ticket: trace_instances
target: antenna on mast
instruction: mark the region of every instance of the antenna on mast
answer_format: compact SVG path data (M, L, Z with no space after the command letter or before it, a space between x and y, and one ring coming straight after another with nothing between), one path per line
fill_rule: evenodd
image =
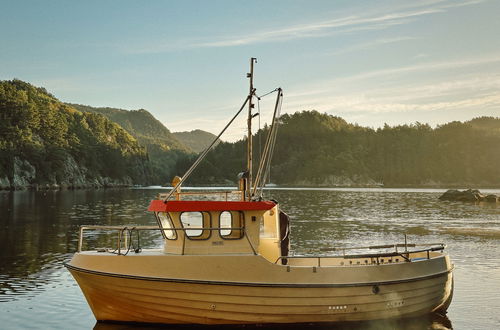
M250 81L249 94L248 98L249 102L247 124L248 128L247 147L247 171L248 175L245 194L247 200L250 201L251 199L252 175L252 132L251 128L252 124L252 110L254 107L253 101L253 97L255 93L255 90L253 86L253 73L254 63L257 63L257 59L253 57L250 60L250 72L246 74Z

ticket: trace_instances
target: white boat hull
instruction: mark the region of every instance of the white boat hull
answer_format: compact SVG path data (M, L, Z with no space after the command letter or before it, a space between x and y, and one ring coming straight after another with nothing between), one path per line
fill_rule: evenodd
M325 277L331 277L330 283L323 283L321 278L312 283L278 283L267 277L267 282L255 282L251 283L208 280L184 279L101 272L70 265L68 267L80 286L97 320L102 321L121 321L178 324L186 323L209 324L289 323L359 321L423 315L438 310L446 310L452 295L452 277L451 268L414 278L365 283L350 283L340 280L336 283L333 277L335 270L341 278L343 269L356 268L359 273L360 267L326 267L320 271L315 269ZM292 267L281 274L291 274L296 270ZM399 265L385 265L384 273L390 272L390 267ZM258 278L259 268L255 267L253 275ZM113 256L119 259L128 259L123 256ZM275 265L282 270L288 267Z

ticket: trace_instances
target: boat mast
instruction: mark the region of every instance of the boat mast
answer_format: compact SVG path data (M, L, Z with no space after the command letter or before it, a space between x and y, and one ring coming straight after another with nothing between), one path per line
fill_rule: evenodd
M256 63L257 59L252 57L250 60L250 73L247 73L247 77L250 79L249 98L248 116L247 123L248 128L247 147L247 175L248 175L245 195L246 195L247 200L251 200L252 175L252 132L251 128L252 124L252 110L254 107L253 100L253 96L255 92L253 85L253 71L254 63Z

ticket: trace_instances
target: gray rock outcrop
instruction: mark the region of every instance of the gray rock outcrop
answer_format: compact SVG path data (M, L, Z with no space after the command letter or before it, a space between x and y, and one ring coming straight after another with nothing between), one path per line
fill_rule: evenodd
M3 177L0 177L0 190L9 190L11 186L10 181L7 176Z
M11 187L15 189L23 189L26 187L31 185L36 176L36 170L34 166L30 164L27 160L23 160L17 157L14 157L13 164L13 175L11 183Z
M0 190L21 190L25 189L44 190L75 189L98 188L127 187L133 185L133 180L128 176L120 178L114 178L91 175L86 167L77 163L73 157L68 156L62 165L62 175L57 176L54 174L50 175L45 182L37 182L37 169L27 160L16 157L13 158L12 163L11 172L3 175L0 172Z

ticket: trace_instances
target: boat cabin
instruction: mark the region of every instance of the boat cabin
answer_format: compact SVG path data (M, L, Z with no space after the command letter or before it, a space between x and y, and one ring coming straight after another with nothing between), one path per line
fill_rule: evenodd
M215 201L163 200L152 200L148 210L154 212L165 242L164 253L182 255L211 255L244 254L261 255L269 261L274 263L282 256L287 256L289 243L288 234L288 217L284 213L279 211L277 204L271 201Z

